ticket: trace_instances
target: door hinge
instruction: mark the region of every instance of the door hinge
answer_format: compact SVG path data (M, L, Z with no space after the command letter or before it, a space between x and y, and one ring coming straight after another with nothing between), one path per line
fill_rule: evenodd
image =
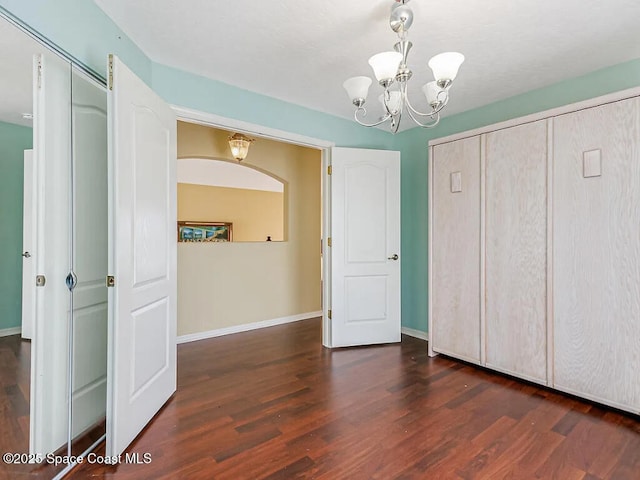
M109 55L108 66L108 84L109 90L113 91L113 55L111 54Z
M106 286L109 287L114 287L115 285L115 277L111 275L108 275L106 278Z
M328 247L332 247L332 238L330 237L328 237L327 242Z
M36 278L36 287L41 287L45 286L46 282L46 278L45 275L37 275Z
M328 310L328 318L331 319L332 319L332 310L330 310L332 309Z
M332 175L332 165L329 165L327 169L327 173L328 175Z
M38 90L40 90L42 85L42 59L41 55L38 59L37 66L37 86Z

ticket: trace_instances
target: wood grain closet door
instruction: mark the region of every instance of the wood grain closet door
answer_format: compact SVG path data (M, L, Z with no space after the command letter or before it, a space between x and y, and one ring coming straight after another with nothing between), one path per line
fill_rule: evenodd
M434 190L432 246L433 257L432 274L432 339L434 351L477 363L480 361L480 154L480 136L469 138L433 147L433 173L432 186Z
M543 120L486 134L486 329L486 366L534 381L546 383L546 369L546 282L547 260L546 249L547 227L547 121Z
M640 411L640 136L639 99L630 99L557 117L554 121L554 165L553 208L554 248L554 387L636 412Z

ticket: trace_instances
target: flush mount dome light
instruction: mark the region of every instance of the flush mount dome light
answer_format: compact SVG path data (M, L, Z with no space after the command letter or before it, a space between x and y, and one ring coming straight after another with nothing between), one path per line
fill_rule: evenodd
M248 153L250 145L254 140L249 138L241 133L236 133L228 139L230 148L233 156L237 161L241 161L245 159Z

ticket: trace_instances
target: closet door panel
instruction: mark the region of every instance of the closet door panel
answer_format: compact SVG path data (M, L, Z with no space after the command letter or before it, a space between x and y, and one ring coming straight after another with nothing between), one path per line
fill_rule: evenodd
M546 382L546 299L547 179L547 121L543 120L489 133L486 137L486 353L486 366L538 382Z
M434 351L447 354L476 363L480 361L480 172L480 137L477 136L433 147L433 176L432 183L433 193L432 246L433 261L432 272L432 339Z
M554 387L636 412L640 411L640 252L640 130L638 99L630 99L557 117L554 121L554 220Z

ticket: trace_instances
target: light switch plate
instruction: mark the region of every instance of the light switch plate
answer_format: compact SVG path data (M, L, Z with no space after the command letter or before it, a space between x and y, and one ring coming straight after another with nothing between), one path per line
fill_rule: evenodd
M459 172L452 172L451 175L451 193L455 193L462 192L462 185L461 172L457 171Z
M587 151L583 152L583 177L585 178L596 177L601 176L601 152L600 148L595 150Z

